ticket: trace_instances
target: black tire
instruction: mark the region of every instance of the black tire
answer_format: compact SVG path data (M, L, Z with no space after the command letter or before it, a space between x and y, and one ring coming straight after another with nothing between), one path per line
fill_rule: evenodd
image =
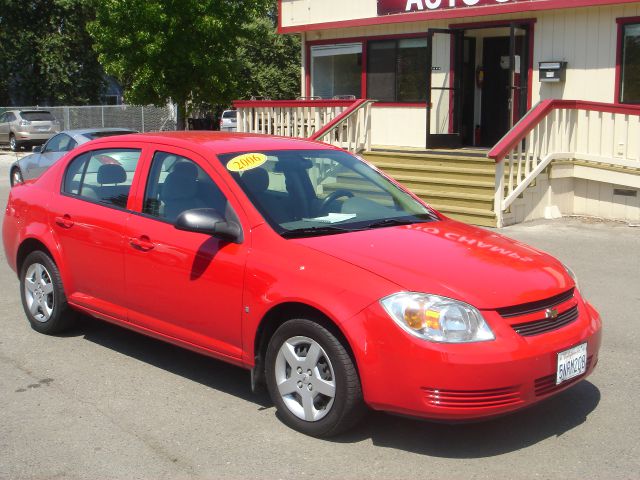
M20 142L16 140L14 133L10 134L9 145L11 150L15 152L20 151L21 147L22 146Z
M11 186L25 182L24 181L24 179L22 175L21 170L17 167L16 167L11 170L10 177L10 182Z
M51 335L58 334L69 328L75 322L76 314L68 305L59 271L52 259L45 253L41 251L34 251L27 256L23 263L20 273L20 290L23 308L32 328L40 333ZM40 272L44 281L43 285L51 284L51 292L47 294L44 288L37 292L27 293L27 278L33 279L37 273L31 273L39 269L38 265L44 269L44 273ZM30 307L35 302L46 306L37 306L37 312L33 313ZM41 286L40 282L29 282L32 286L36 283ZM47 315L48 308L51 307L49 315Z
M267 388L283 422L290 427L305 434L316 437L331 437L350 429L360 420L366 411L357 369L346 348L334 334L318 323L305 319L292 319L282 324L271 337L267 349L265 363ZM301 338L310 339L318 344L323 351L319 357L318 365L324 362L323 373L330 371L329 380L335 383L335 397L324 409L328 412L321 412L324 416L317 420L308 421L297 416L285 402L285 396L281 395L278 386L276 364L281 347L288 341L294 341ZM287 396L290 406L294 400L302 404L302 398L296 391ZM316 382L317 378L309 376L306 384L300 387L301 381L296 382L299 388L312 387L311 382ZM290 371L287 380L293 380L294 372L292 366L285 362ZM313 402L326 400L316 391ZM278 365L282 366L282 360Z

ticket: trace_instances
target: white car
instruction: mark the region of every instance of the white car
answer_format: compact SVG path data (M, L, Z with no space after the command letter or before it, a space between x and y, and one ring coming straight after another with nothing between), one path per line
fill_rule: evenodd
M237 110L225 110L222 114L220 121L220 131L237 131Z

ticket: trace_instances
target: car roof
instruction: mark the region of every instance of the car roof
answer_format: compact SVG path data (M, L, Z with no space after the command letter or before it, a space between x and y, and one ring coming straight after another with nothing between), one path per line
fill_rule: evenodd
M217 154L240 152L276 150L296 150L317 149L336 150L333 146L305 139L256 134L231 132L195 131L174 131L170 132L157 132L126 135L127 139L152 143L167 144L188 149L196 146L210 151ZM123 141L123 137L107 137L92 142L94 146L110 144Z

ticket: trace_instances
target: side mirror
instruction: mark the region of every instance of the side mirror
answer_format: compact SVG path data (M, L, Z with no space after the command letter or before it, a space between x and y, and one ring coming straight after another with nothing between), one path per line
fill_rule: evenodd
M177 218L174 225L176 229L186 231L205 234L227 241L235 243L242 243L243 239L243 233L240 225L235 222L226 222L215 209L207 208L199 208L185 211L180 214Z
M33 147L32 148L32 152L35 153L41 153L42 149L42 146L35 146Z

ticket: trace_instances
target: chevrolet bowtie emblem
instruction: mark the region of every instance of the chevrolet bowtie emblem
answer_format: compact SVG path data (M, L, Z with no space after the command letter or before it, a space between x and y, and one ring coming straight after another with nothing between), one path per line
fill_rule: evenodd
M556 309L547 309L545 313L547 319L556 319L558 316L558 310Z

